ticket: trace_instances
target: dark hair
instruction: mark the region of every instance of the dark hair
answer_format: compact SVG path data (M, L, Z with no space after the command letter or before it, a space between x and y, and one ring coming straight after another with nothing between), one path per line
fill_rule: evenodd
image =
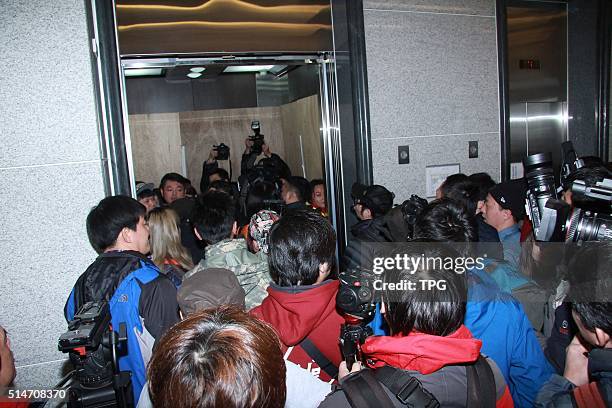
M415 224L414 236L418 238L444 242L473 242L477 241L477 228L475 222L475 216L472 214L468 214L466 209L460 204L449 198L443 198L441 199L432 201L419 215Z
M295 193L299 201L306 202L304 201L310 200L311 194L311 186L307 179L297 176L293 176L286 178L284 182L287 184L287 189Z
M593 185L599 181L603 178L610 177L610 172L602 165L594 165L590 167L583 167L569 174L568 177L563 180L563 184L562 189L567 190L572 187L572 183L577 180L582 180L588 185Z
M441 191L443 196L445 196L448 188L449 188L456 183L461 182L467 181L468 180L468 176L462 173L458 173L450 175L445 179L445 181L440 185L440 189Z
M235 207L232 198L227 194L221 191L214 191L209 191L199 198L193 210L190 218L193 225L203 240L208 244L214 244L223 240L231 237L233 225L235 221Z
M249 187L245 204L246 214L246 218L248 219L258 212L263 209L269 209L280 213L280 209L278 205L271 205L269 202L281 200L278 196L278 189L274 183L266 181L259 181Z
M230 182L226 180L216 180L212 182L211 182L208 187L208 191L212 190L224 192L225 193L232 197L232 199L235 199L235 190L231 182Z
M484 172L480 172L472 174L468 177L471 182L475 184L478 189L478 201L485 201L489 191L496 184L489 174Z
M120 233L126 227L135 231L140 218L145 216L146 212L146 208L136 200L127 196L111 196L103 199L90 211L87 217L86 224L89 241L92 246L98 253L102 253L107 249L115 244Z
M174 181L179 183L183 185L184 189L185 188L190 184L190 181L181 175L177 173L172 172L170 173L166 173L162 178L160 184L160 190L164 188L167 181Z
M311 210L295 210L284 215L271 227L269 239L269 269L272 280L280 286L311 285L315 283L319 275L319 266L324 263L328 264L333 275L335 264L336 234L328 220Z
M186 319L172 327L162 338L155 350L147 370L151 402L157 408L190 407L221 407L236 408L283 407L286 399L285 366L279 340L273 328L264 322L234 306L223 306L213 309L206 309L189 315Z
M610 266L612 262L612 242L589 242L574 252L568 266L568 279L570 283L569 299L573 304L573 309L579 316L582 323L588 330L593 331L597 327L612 336L612 281L610 277Z
M453 183L447 186L445 183L445 188L444 197L451 199L465 207L469 215L476 214L479 198L479 189L474 183L466 179L466 180Z
M467 287L464 274L458 274L454 270L444 268L441 262L424 262L418 262L416 269L386 269L384 276L384 283L414 282L414 290L399 291L386 289L390 286L384 286L383 300L386 308L385 316L392 335L400 335L407 336L414 330L426 334L441 336L448 336L460 328L464 321L466 309ZM425 259L443 259L450 258L457 259L460 255L455 251L443 244L438 244L434 247L429 244L417 245L413 244L405 248L402 252L415 259L423 257ZM431 290L421 287L420 280L446 281L446 290ZM389 257L394 257L397 251L388 253Z
M216 168L216 169L212 171L208 174L208 178L210 179L210 177L214 175L218 175L220 179L221 180L230 181L229 173L225 169L221 168Z
M311 190L314 190L315 187L319 185L321 185L325 186L325 181L322 179L314 179L310 181Z

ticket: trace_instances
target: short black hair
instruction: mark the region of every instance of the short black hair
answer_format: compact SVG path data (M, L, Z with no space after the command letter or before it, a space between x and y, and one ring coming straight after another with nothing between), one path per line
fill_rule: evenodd
M314 179L310 181L311 190L314 190L315 187L319 185L321 185L325 186L325 181L322 179Z
M297 210L286 213L271 227L269 239L269 269L272 280L277 284L281 286L311 285L315 283L319 275L319 266L325 263L329 265L331 271L330 278L335 270L336 260L335 256L336 244L336 234L328 220L311 210Z
M177 173L172 172L170 173L166 173L162 178L160 184L160 189L164 188L166 182L170 181L174 181L179 183L183 185L184 188L187 188L188 185L190 185L190 181L181 175Z
M146 212L146 207L131 197L118 195L104 198L89 212L86 221L87 232L90 243L95 250L100 254L115 244L120 233L126 227L135 231L140 218L145 216Z
M233 225L236 220L234 202L229 195L221 191L209 191L199 198L193 210L190 218L194 227L197 231L202 239L208 244L214 244L223 240L231 237L232 233Z
M593 331L597 327L612 336L612 285L610 277L610 266L612 262L612 242L587 242L573 254L568 266L568 279L570 286L569 299L573 305L573 309L579 316L582 323L588 330Z
M467 181L468 180L468 176L462 173L457 173L455 174L449 175L445 180L440 186L440 190L441 190L443 196L445 196L448 188L456 183L461 182Z
M414 237L425 240L443 242L466 242L470 243L478 241L477 228L474 214L468 214L466 209L460 204L449 198L443 198L441 199L432 201L419 215L415 224L414 231ZM471 248L467 246L466 251Z
M408 336L413 330L426 334L441 336L448 336L460 328L464 321L466 309L467 289L465 274L458 274L454 270L444 268L441 262L420 262L416 270L395 268L386 269L383 276L385 283L414 282L414 290L387 290L388 286L384 286L383 300L386 308L385 317L392 335ZM451 248L441 244L434 246L427 244L411 245L402 251L409 257L415 258L433 259L460 258L459 254ZM424 289L421 285L422 280L446 281L446 290ZM388 255L393 258L398 251L390 251Z
M484 172L481 172L472 174L468 177L471 182L475 184L478 189L478 201L485 201L489 191L496 184L489 174Z
M310 199L311 195L311 186L307 179L299 176L292 176L285 179L285 181L288 185L288 189L294 192L297 196L299 201L304 202Z
M451 199L465 207L469 215L475 214L478 206L479 196L479 189L475 184L468 179L467 180L451 183L448 187L445 183L445 188L444 197Z
M229 173L224 169L219 167L212 171L208 174L208 178L210 179L210 177L214 175L218 175L220 179L221 180L230 181Z

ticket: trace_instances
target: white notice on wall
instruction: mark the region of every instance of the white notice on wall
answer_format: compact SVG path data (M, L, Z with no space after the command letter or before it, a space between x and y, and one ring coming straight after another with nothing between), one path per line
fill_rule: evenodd
M522 162L515 162L511 163L511 169L510 167L511 173L510 178L513 179L518 179L523 177L524 175L524 168Z
M436 191L438 187L442 184L449 175L455 174L460 172L460 164L446 164L448 165L430 166L426 166L426 194L428 198L434 198L436 195Z

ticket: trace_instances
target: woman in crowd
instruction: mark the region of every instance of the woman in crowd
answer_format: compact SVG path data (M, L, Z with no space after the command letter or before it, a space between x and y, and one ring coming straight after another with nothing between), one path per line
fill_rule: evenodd
M150 237L151 257L154 263L159 267L160 271L170 278L177 288L181 285L182 279L185 273L194 267L191 257L186 249L181 243L181 234L178 226L180 221L178 214L172 209L165 207L161 207L153 210L148 214L148 221L150 232Z

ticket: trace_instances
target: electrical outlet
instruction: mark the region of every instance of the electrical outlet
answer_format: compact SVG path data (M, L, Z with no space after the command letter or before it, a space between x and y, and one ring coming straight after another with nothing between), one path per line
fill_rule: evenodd
M409 146L405 145L407 146L399 146L398 149L398 163L401 164L409 164Z
M479 153L478 152L478 141L469 141L468 156L470 158L478 158Z

